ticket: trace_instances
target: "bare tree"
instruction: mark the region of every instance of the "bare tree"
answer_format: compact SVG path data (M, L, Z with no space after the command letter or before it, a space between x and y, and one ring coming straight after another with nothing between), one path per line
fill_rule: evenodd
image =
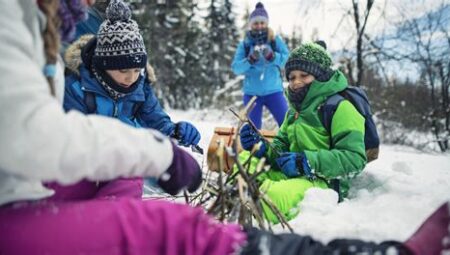
M449 145L450 131L449 127L450 119L449 90L450 62L450 38L449 34L450 26L450 4L446 1L442 1L437 7L423 15L411 18L408 7L404 6L399 7L398 13L402 16L402 20L396 24L397 30L384 43L389 47L378 46L378 54L389 60L396 60L404 64L415 64L418 68L418 72L425 81L429 88L431 100L431 108L426 118L430 122L431 130L441 150L445 151L449 149Z
M367 0L366 3L363 14L360 13L360 0L352 0L353 14L353 19L355 24L356 34L356 69L357 73L355 86L359 86L361 83L364 71L363 54L363 43L364 35L368 19L375 0ZM353 74L348 74L351 75Z

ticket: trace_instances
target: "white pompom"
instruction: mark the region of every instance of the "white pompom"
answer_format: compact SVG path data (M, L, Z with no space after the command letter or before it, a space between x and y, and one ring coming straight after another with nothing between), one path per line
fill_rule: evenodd
M106 16L111 22L120 21L127 21L131 19L131 11L127 4L125 3L121 0L112 0L106 10Z

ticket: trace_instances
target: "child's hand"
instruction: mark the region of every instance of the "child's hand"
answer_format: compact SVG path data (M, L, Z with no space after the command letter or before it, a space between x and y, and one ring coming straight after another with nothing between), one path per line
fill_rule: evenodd
M314 178L311 168L304 153L286 152L285 153L281 153L279 157L275 159L276 163L285 175L289 177L296 177L304 175L309 178Z
M255 144L256 144L260 141L260 137L259 136L253 129L250 125L247 124L243 126L240 131L240 141L243 149L247 150L251 150Z
M196 145L197 145L201 138L201 136L199 132L195 127L195 126L188 122L185 122L181 121L183 122L178 122L176 125L176 139L178 139L181 145L185 146Z
M173 148L173 158L172 163L166 171L159 178L157 184L166 192L172 195L178 194L181 190L186 189L190 192L193 192L199 188L202 181L202 171L197 161L187 152L183 150L174 144L172 144Z
M295 177L300 176L300 173L298 165L297 167L298 154L293 152L284 152L286 153L281 153L279 157L275 159L275 160L277 164L285 175L289 177ZM301 168L301 163L300 166Z
M260 56L260 51L261 51L259 47L257 46L255 46L251 48L249 54L247 58L250 63L253 64L259 60Z

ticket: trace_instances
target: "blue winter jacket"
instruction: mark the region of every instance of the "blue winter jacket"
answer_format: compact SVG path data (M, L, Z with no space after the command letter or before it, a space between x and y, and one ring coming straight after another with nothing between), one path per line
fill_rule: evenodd
M116 101L110 97L106 91L93 75L82 64L79 69L79 75L73 74L66 77L65 93L64 98L64 108L66 111L74 109L84 113L88 113L88 107L85 98L87 93L92 93L95 95L96 109L96 114L117 118L126 123L133 126L157 129L164 134L169 136L173 133L175 126L168 115L164 112L147 79L142 77L138 86L134 91L121 98Z
M283 91L281 70L284 66L288 58L289 51L287 46L280 36L276 35L275 38L275 56L274 60L270 62L261 56L258 61L252 64L248 61L245 48L245 45L248 45L249 51L250 53L253 46L252 41L247 37L239 43L232 64L233 72L237 75L245 75L243 90L244 94L250 95L263 96Z

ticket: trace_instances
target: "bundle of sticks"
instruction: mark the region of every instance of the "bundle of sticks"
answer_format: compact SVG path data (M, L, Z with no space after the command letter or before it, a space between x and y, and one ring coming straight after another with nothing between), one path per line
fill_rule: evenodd
M209 149L208 162L209 166L214 165L213 169L209 168L205 177L201 191L191 198L186 197L186 201L193 205L202 206L208 213L221 221L234 222L247 226L253 226L254 220L259 228L271 231L272 227L271 223L265 219L263 209L263 204L271 210L276 216L282 227L294 232L284 217L266 194L259 189L258 177L267 170L264 157L259 160L255 170L250 170L251 160L254 155L260 148L261 144L256 144L252 149L250 153L250 157L243 162L239 157L240 148L239 137L239 131L244 124L250 125L266 144L270 146L270 142L267 141L267 137L273 137L275 133L265 134L258 130L248 117L249 112L252 110L256 98L254 96L240 113L230 109L238 119L237 127L232 129L237 131L231 133L231 141L225 141L224 137L210 141L215 144L213 154ZM230 162L232 162L234 167L230 167Z

